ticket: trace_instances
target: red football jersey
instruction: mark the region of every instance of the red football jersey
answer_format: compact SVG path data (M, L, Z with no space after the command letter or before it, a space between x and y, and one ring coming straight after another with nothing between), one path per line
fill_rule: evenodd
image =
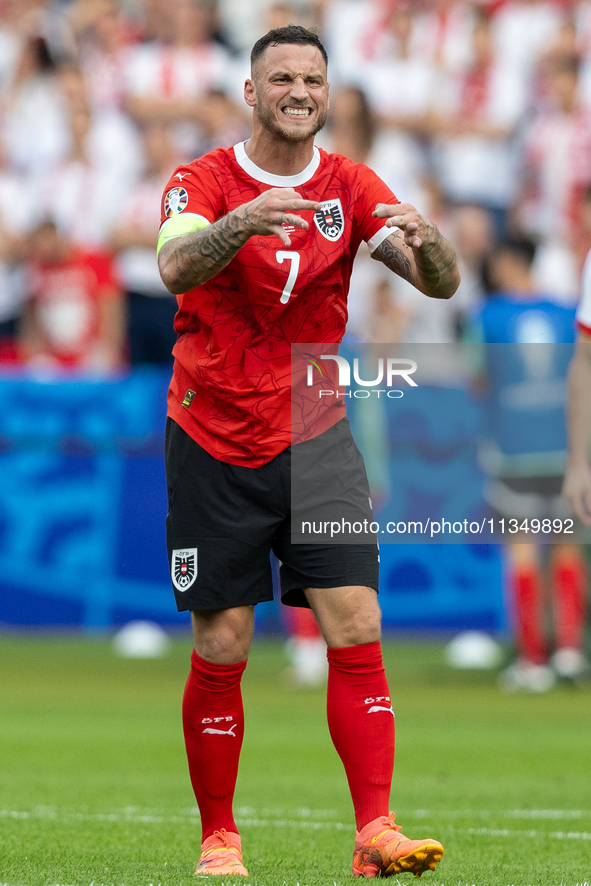
M101 252L88 252L74 248L64 261L47 263L39 262L31 264L26 287L30 298L34 303L39 327L48 353L56 360L66 366L83 366L90 350L97 344L99 330L99 303L102 299L115 298L119 295L118 283L111 254Z
M204 284L178 297L179 309L174 322L179 337L174 349L175 363L168 401L168 414L201 446L220 461L257 468L273 459L292 442L290 392L290 361L292 343L340 343L347 324L347 296L354 257L362 240L367 241L372 251L391 233L384 220L371 217L377 203L393 204L400 202L373 171L342 156L314 148L313 160L299 175L275 176L255 166L240 143L230 149L218 149L175 171L165 190L162 203L162 222L177 212L194 213L212 223L272 187L294 187L302 198L322 203L322 211L297 212L309 222L309 229L286 227L292 244L287 248L277 236L253 236L224 269ZM316 436L343 417L342 400L308 424L298 440Z

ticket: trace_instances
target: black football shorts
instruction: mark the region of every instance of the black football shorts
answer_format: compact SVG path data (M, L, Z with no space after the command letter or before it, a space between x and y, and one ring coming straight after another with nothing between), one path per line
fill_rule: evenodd
M218 461L193 440L179 425L169 418L167 422L165 454L169 508L166 525L168 554L173 586L178 610L219 610L273 600L273 590L270 551L279 558L282 602L288 605L308 607L303 588L328 588L346 586L365 586L378 589L379 553L375 540L355 544L291 543L291 470L292 448L314 446L322 459L323 447L332 454L327 463L340 464L335 455L342 446L351 485L367 520L373 520L365 467L352 437L348 420L344 418L318 437L285 450L261 468L249 468ZM341 469L338 480L341 487L344 481Z

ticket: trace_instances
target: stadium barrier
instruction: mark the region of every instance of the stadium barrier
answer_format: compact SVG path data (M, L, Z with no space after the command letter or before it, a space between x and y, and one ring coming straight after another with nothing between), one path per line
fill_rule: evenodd
M108 630L135 618L148 618L166 626L188 626L188 613L176 614L170 585L164 535L166 503L163 451L168 373L144 368L112 381L69 377L38 379L29 375L4 374L0 381L0 627L82 629L91 632ZM383 545L381 602L386 627L414 630L502 629L505 623L499 552L495 545L414 545ZM279 623L276 603L257 607L257 627L262 631L275 629ZM452 473L454 487L470 479L459 464Z

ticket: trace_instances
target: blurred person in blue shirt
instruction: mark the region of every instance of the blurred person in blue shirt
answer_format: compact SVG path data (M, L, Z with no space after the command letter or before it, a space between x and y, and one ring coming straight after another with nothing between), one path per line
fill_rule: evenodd
M485 343L489 390L488 442L483 451L483 463L489 476L484 494L495 515L495 526L504 525L511 604L518 659L500 675L500 685L507 690L547 691L558 677L577 681L588 673L583 647L586 610L586 570L580 547L558 532L559 543L549 545L549 570L554 616L553 655L549 658L545 627L543 561L542 543L557 539L556 529L571 516L560 494L566 454L565 408L567 371L574 339L575 311L538 292L532 272L536 246L529 238L510 238L498 246L490 256L487 269L492 293L479 315L480 335ZM532 534L532 525L546 529Z

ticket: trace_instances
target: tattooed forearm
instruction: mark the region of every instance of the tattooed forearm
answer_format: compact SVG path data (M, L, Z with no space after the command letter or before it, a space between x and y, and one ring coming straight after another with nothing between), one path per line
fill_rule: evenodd
M186 292L212 278L226 266L251 236L253 226L249 220L248 206L243 206L221 218L209 227L175 238L164 245L161 250L159 260L161 273L164 283L170 291L177 294Z
M414 249L406 245L402 233L398 231L390 235L374 252L371 256L381 261L395 273L407 280L427 296L438 298L450 298L456 290L460 281L454 248L441 234L435 225L428 223L422 246Z
M381 243L373 253L372 257L379 260L395 273L412 284L416 285L411 262L403 250L400 245L403 241L401 234L397 232L391 235Z
M416 270L421 284L420 288L427 295L438 298L450 298L457 289L460 281L454 248L441 234L434 225L429 224L428 229L431 236L426 238L421 248L413 250Z

